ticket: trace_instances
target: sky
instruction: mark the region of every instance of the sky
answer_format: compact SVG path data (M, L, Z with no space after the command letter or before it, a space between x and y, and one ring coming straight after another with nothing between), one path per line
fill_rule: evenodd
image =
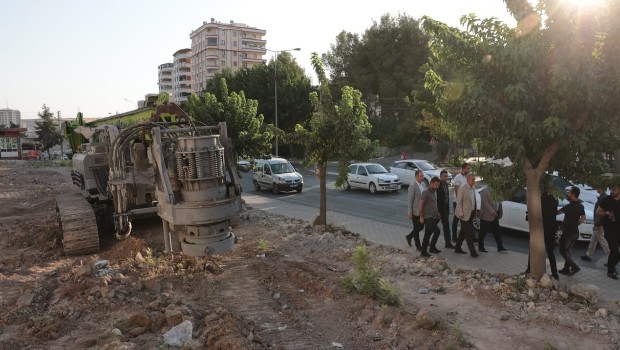
M299 47L302 51L295 51L291 54L315 84L316 78L310 64L311 52L326 53L341 31L362 34L385 14L410 16L417 19L425 15L456 27L462 14L475 13L479 18L495 17L509 24L514 24L502 0L385 0L381 1L353 0L318 0L303 2L299 1L269 0L262 1L130 0L85 1L81 0L20 0L1 2L0 9L3 18L0 22L0 107L20 110L22 119L35 119L45 103L56 116L59 111L62 118L74 118L80 110L88 118L102 117L135 109L137 101L144 99L145 94L158 92L157 79L158 65L172 61L172 54L181 48L191 48L190 33L212 18L223 23L233 21L266 30L267 49L277 51ZM264 59L273 59L273 53L268 52Z

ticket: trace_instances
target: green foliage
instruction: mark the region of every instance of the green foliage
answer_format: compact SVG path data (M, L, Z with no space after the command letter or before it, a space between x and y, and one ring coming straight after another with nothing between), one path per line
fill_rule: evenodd
M277 56L277 62L271 59L267 65L256 65L250 68L246 68L236 71L226 70L216 74L214 78L210 80L204 91L215 95L218 101L222 101L222 82L226 81L227 91L239 93L243 92L247 99L258 100L257 115L264 115L264 123L275 125L275 85L274 74L277 79L278 85L278 128L282 130L280 134L281 141L285 143L291 142L289 134L293 132L296 124L306 124L311 116L313 108L308 97L310 92L314 91L310 79L289 52L280 52ZM287 149L281 147L280 152L286 154Z
M263 115L257 115L257 100L246 99L244 92L228 92L226 81L223 78L220 82L220 100L213 94L207 92L202 97L192 93L188 100L188 112L197 120L209 125L213 125L222 122L226 122L228 135L233 144L233 155L237 158L249 159L266 157L270 154L271 144L274 135L272 130L263 128Z
M377 300L383 305L397 306L401 304L400 294L396 287L391 284L387 279L381 277L380 269L373 266L370 255L365 246L357 246L353 254L354 270L343 278L343 288L349 292L357 292Z
M54 120L54 114L50 112L49 108L44 104L42 108L42 111L37 114L42 119L35 122L35 131L37 135L36 141L41 142L41 148L45 151L49 151L49 149L56 145L60 144L62 141L62 135L59 129L58 125Z
M296 128L300 140L306 147L306 157L309 162L320 164L325 164L330 160L336 159L340 161L341 166L348 166L350 160L362 160L370 158L379 144L368 139L371 128L366 112L366 106L361 100L361 93L357 90L347 86L342 88L340 101L334 101L329 91L329 85L322 66L317 54L313 53L313 64L319 78L320 86L320 96L316 93L311 93L310 98L316 110L311 119L308 129L298 124ZM335 186L340 186L344 179L339 177Z
M429 52L426 35L421 29L418 21L406 15L399 15L395 17L385 13L378 22L374 22L361 36L343 31L336 38L336 43L331 46L330 51L322 56L323 61L330 71L331 93L338 100L343 87L350 86L362 92L362 99L366 103L373 127L371 137L387 142L390 146L411 145L411 140L422 139L427 143L431 138L424 127L418 126L419 112L410 109L406 98L414 91L422 90L423 78L419 68L427 62ZM380 108L380 116L376 111Z
M258 246L261 251L265 251L268 250L269 246L269 242L268 241L264 239L260 239L258 243Z

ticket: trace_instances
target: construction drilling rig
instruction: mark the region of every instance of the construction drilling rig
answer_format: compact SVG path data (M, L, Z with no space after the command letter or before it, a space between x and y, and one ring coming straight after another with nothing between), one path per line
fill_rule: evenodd
M198 125L175 103L167 103L157 106L151 105L129 112L85 123L80 112L75 122L65 124L64 133L74 151L72 181L81 191L60 196L56 201L57 212L63 236L63 248L67 255L89 254L99 250L101 237L113 235L122 240L131 235L133 218L158 215L161 219L166 252L181 252L190 256L201 256L229 251L233 248L235 237L230 227L230 221L241 211L240 184L225 123L211 126Z

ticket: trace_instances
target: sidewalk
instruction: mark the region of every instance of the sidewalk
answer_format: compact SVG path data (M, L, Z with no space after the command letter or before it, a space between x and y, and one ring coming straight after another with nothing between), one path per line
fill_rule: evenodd
M455 254L452 249L445 249L442 235L438 242L438 248L443 251L437 256L446 258L450 265L474 270L479 269L496 273L505 273L513 275L522 274L527 265L527 254L510 251L501 253L493 249L492 245L487 246L488 253L480 253L480 258L472 258L468 255ZM375 243L397 247L409 251L414 256L420 255L414 248L408 247L404 236L411 231L400 226L381 223L372 220L339 213L328 212L328 223L344 227L348 230L359 234L368 240ZM620 301L620 281L612 280L606 276L606 270L601 267L595 269L581 266L581 271L572 277L560 275L560 282L569 285L580 283L592 284L600 287L600 299L608 301ZM308 210L308 207L285 202L271 201L266 204L263 197L244 193L243 198L247 204L255 208L278 213L289 217L301 219L312 222L319 210ZM564 265L562 258L557 254L559 269Z

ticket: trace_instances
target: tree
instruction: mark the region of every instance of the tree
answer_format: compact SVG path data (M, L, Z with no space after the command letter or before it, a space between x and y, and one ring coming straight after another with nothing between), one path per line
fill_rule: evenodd
M209 82L206 91L212 93L221 101L221 78L225 78L228 86L228 91L243 92L248 99L258 100L258 108L257 113L265 116L265 123L275 124L275 107L274 74L277 66L278 94L278 126L282 131L280 137L284 136L283 133L292 133L296 124L301 123L306 123L310 118L313 108L308 97L310 92L314 90L308 77L289 52L278 53L277 64L272 58L267 65L259 65L233 72L229 70L219 73ZM294 154L291 149L290 155Z
M511 28L495 19L479 19L472 15L464 16L460 21L467 29L459 30L428 18L424 19L423 26L430 36L432 58L428 67L426 87L442 102L444 115L458 125L460 135L466 139L482 138L481 149L485 154L511 158L516 166L500 170L512 174L516 180L510 183L504 179L484 175L486 182L503 194L525 183L527 187L527 203L530 231L531 273L538 278L546 271L541 209L541 184L547 171L557 171L561 175L581 183L600 173L603 166L602 151L618 148L617 127L619 121L617 97L620 89L620 23L616 15L620 9L618 1L601 2L599 7L581 7L557 0L541 0L534 9L527 0L505 0L508 9L518 22L517 28ZM450 75L440 73L442 67L451 67Z
M382 139L392 146L410 144L415 140L423 140L420 144L426 144L430 138L426 132L418 127L419 115L411 114L406 98L413 91L423 89L423 76L419 68L427 62L429 53L426 34L421 30L419 21L405 15L394 17L387 14L382 16L379 22L373 22L360 39L357 34L342 32L336 37L336 44L331 46L331 50L322 56L324 63L330 71L331 92L335 98L339 98L339 91L345 86L351 86L362 91L364 100L369 108L370 121L373 126L371 137Z
M273 132L263 129L263 115L257 113L258 101L246 98L243 91L229 93L225 79L221 79L219 84L221 97L219 101L214 94L208 92L200 96L193 94L188 98L188 106L189 114L199 121L212 125L222 122L226 122L228 135L233 145L233 154L236 160L239 157L247 159L267 157L270 153Z
M53 119L54 115L50 111L48 107L44 104L42 107L42 111L37 114L43 120L35 122L35 130L37 137L35 140L41 143L41 148L45 151L49 151L50 148L61 143L63 141L63 137L61 133L57 124Z
M327 78L320 59L317 53L312 53L312 64L319 81L319 93L311 92L310 98L315 108L315 112L312 116L308 130L301 125L296 125L296 132L299 136L299 140L306 146L306 159L318 167L320 182L320 210L318 224L323 225L327 224L326 210L327 206L326 188L327 161L335 159L339 161L339 175L335 186L341 186L346 178L347 169L350 160L356 159L360 160L368 159L376 148L377 144L368 139L371 127L366 114L366 106L361 100L361 93L357 90L347 86L342 88L340 101L336 101L332 98Z

